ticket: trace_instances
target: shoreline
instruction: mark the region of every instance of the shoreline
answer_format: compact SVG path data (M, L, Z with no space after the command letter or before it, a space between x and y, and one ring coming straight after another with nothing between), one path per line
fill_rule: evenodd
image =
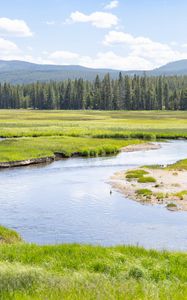
M135 145L130 145L125 147L121 149L121 152L129 152L144 151L157 150L161 148L161 146L162 145L151 142L146 142L148 143L144 143Z
M40 164L51 163L58 160L71 158L78 157L86 157L77 152L73 153L72 154L71 156L67 156L64 154L59 152L55 152L53 156L43 157L39 158L35 158L17 161L4 162L0 162L0 170L2 169L18 167L22 167L32 165ZM128 152L143 151L156 150L161 148L161 145L148 142L148 143L139 144L135 145L131 145L124 147L119 150L119 152Z
M173 170L169 170L161 168L138 168L136 169L132 169L125 172L118 172L114 174L109 182L113 188L121 193L125 196L132 200L136 201L142 204L161 205L165 206L168 210L173 211L187 211L187 171L183 170L177 171ZM145 175L138 177L137 173L141 173L145 173Z

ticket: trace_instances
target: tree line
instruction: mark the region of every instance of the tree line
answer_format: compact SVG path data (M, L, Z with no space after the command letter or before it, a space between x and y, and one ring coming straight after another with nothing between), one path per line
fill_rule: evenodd
M104 110L187 110L187 76L158 77L136 76L124 76L120 73L118 79L111 79L110 74L106 74L102 80L97 74L95 81L88 81L81 79L61 81L61 82L52 81L48 82L38 82L30 84L15 85L7 83L0 84L0 109L17 109L22 108L41 109L70 109L79 110L83 109Z

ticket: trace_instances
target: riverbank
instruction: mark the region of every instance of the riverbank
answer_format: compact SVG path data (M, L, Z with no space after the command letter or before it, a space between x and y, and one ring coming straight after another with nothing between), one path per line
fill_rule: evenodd
M157 150L161 148L161 145L157 143L146 142L148 143L144 143L135 145L129 145L125 147L124 147L120 150L123 152L129 152L142 151Z
M180 210L187 211L187 169L185 169L186 163L186 159L175 164L165 167L157 166L153 166L136 169L129 170L125 172L119 172L114 175L111 179L111 183L112 187L120 192L130 199L137 201L144 204L160 204L165 206L169 210L175 211ZM183 164L183 168L181 167Z
M98 144L93 146L92 144L91 149L87 148L87 150L85 149L74 152L68 153L62 149L61 152L55 152L53 155L45 157L34 158L22 160L18 160L0 162L0 169L18 167L27 166L35 164L42 164L54 162L54 161L66 158L73 157L87 157L104 156L109 155L116 154L119 152L128 152L141 151L156 150L161 148L160 144L153 143L147 142L149 143L144 143L143 141L139 140L127 140L122 142L122 140L117 142L113 147L112 142L110 146L110 141L107 140L107 145L105 146L104 144L98 148ZM117 149L116 146L117 144L122 145L122 144L127 146L120 148L122 149ZM98 142L98 139L95 141ZM105 144L106 140L104 140ZM9 142L10 144L10 139Z
M56 136L52 137L23 138L16 138L6 139L0 142L0 168L23 166L27 165L32 164L44 163L53 161L57 159L79 156L82 157L91 157L113 155L118 153L122 147L130 145L134 145L142 143L143 141L136 139L127 140L121 139L106 139L71 137L63 137Z
M63 299L87 299L85 300L99 299L103 300L110 299L143 300L147 299L152 300L163 300L167 299L178 300L185 300L187 297L187 275L186 270L187 254L183 253L149 250L138 247L126 246L106 247L83 245L69 245L40 246L19 242L12 244L0 244L0 291L2 300L13 299L52 299L58 300Z

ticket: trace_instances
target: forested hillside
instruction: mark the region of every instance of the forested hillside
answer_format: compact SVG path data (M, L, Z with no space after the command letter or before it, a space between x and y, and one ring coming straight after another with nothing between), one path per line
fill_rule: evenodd
M187 76L183 76L179 77L175 76L171 77L148 77L145 75L141 77L136 75L132 76L124 76L120 72L117 80L111 79L109 72L101 80L98 74L93 82L85 81L82 79L69 80L58 82L53 81L46 83L37 82L32 84L20 85L12 85L8 83L0 84L0 108L21 108L44 109L73 109L77 110L82 109L107 110L160 110L164 109L169 110L187 110Z
M109 73L112 79L117 79L120 71L123 76L132 76L136 75L139 76L143 76L145 72L147 76L183 76L187 75L187 59L175 61L155 69L146 71L140 70L129 70L123 71L119 70L111 69L107 69L97 68L99 69L90 68L78 65L51 65L30 63L25 61L12 61L0 60L0 82L3 83L7 82L14 84L26 84L33 83L37 81L44 82L49 82L50 80L57 81L62 81L70 79L74 80L77 78L81 78L85 80L93 81L98 74L101 80L103 79L106 73Z

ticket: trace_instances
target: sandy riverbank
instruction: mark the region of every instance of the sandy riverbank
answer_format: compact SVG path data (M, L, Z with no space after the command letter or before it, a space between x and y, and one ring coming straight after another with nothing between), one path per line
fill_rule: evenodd
M137 182L140 180L138 178L134 178L128 179L129 172L132 172L132 170L125 172L119 172L115 174L111 179L110 183L112 187L120 192L130 199L140 202L143 204L160 204L165 205L167 209L176 211L177 210L182 210L187 211L187 171L176 171L164 169L144 169L140 168L139 170L144 171L149 173L145 175L144 174L144 178L148 177L152 177L156 182Z
M156 150L161 148L161 145L159 144L149 142L147 143L140 144L134 145L130 145L125 147L120 150L123 152L130 152L141 151Z

